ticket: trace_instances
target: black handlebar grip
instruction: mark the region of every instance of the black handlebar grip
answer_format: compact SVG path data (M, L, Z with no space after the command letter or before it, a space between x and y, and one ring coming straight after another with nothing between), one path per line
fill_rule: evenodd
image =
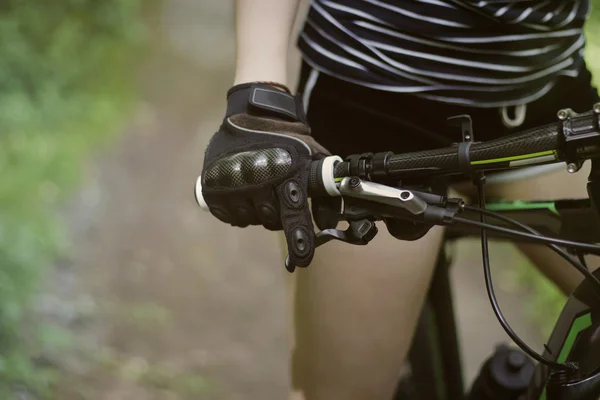
M316 197L320 195L326 195L323 185L322 176L322 172L323 160L319 160L317 161L312 161L310 165L308 183L308 193L310 197Z
M528 155L548 151L558 151L560 136L562 133L562 124L558 122L523 131L506 137L490 141L472 144L470 155L472 161L490 160L515 156Z
M501 162L506 158L531 155L547 151L556 151L559 147L562 130L562 125L557 122L510 135L502 138L484 142L473 143L469 150L469 156L471 163L485 161L490 163ZM386 166L386 175L393 178L408 178L439 173L451 173L460 171L458 152L458 147L445 148L401 154L391 156Z
M387 164L387 175L391 177L401 177L418 176L419 174L438 171L452 172L458 170L459 166L457 152L457 148L443 148L410 153L400 154L391 156Z
M314 161L310 164L309 170L308 187L308 194L312 197L319 197L328 196L335 197L340 196L335 178L339 177L335 172L342 163L342 159L338 156L329 156L320 160Z
M350 166L348 162L341 162L336 165L334 173L334 177L337 178L342 178L350 175L349 169L349 165Z
M517 156L525 158L534 157L540 153L559 150L562 133L562 125L560 121L520 132L501 138L484 142L477 142L472 144L469 149L469 159L474 169L484 169L491 164L498 163ZM461 171L458 154L458 146L416 152L392 155L384 165L385 170L383 174L393 179L414 178L438 174L457 173ZM309 192L311 196L324 195L322 176L322 160L312 162L309 183ZM334 179L349 176L349 162L338 162L333 169ZM371 170L372 173L378 172Z

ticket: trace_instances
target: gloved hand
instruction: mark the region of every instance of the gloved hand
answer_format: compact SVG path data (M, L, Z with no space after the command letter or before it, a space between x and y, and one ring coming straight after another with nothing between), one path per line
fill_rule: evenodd
M269 230L283 230L286 238L291 266L307 267L314 256L315 236L309 207L307 191L310 161L330 154L311 137L300 97L291 95L287 90L266 83L251 83L233 86L227 93L227 114L219 130L212 138L206 151L201 180L203 197L212 214L219 219L234 226L262 225Z

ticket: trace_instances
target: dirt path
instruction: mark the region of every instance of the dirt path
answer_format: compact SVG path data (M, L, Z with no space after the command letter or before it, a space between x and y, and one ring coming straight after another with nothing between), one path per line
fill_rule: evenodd
M65 296L70 294L87 304L86 313L70 325L77 326L80 353L69 361L60 400L224 399L285 399L287 384L287 322L284 274L277 249L263 245L275 242L275 235L257 228L252 231L231 229L199 211L193 200L192 187L201 166L204 145L220 121L226 91L232 78L230 2L168 1L158 23L164 33L142 75L144 103L120 141L90 166L89 179L68 212L75 252L74 260L57 273L54 285ZM461 245L454 276L463 340L471 346L466 352L467 377L472 377L483 357L490 352L494 343L505 339L487 305L476 249L471 243ZM526 325L518 327L530 341L540 339ZM506 308L518 310L518 299L507 297ZM517 312L507 313L509 317L521 319Z

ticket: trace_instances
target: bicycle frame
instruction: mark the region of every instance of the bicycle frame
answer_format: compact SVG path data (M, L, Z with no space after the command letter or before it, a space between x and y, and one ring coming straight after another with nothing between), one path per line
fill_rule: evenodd
M417 399L443 400L447 399L458 400L466 396L460 352L449 273L452 262L443 245L439 253L433 277L413 340L408 358L411 368L411 378ZM486 208L499 212L528 225L545 234L568 239L600 242L600 228L596 214L589 199L524 202L489 202ZM569 354L576 349L576 339L585 338L589 350L592 336L590 332L582 336L600 311L600 307L591 289L585 280L569 298L548 341L544 356L564 362ZM549 370L538 364L528 395L527 400L547 400L544 387L549 378ZM466 237L475 237L479 235L479 229L458 225L447 227L445 242L453 241ZM581 397L563 397L567 400L578 399ZM405 400L398 393L395 400ZM490 233L491 237L506 238L501 236ZM600 277L600 270L595 274ZM593 384L600 385L600 381Z
M411 366L411 380L414 385L416 399L444 400L449 399L461 399L465 396L460 353L460 348L457 331L449 273L451 261L442 245L436 264L434 273L408 355L408 359ZM397 394L396 400L405 400Z

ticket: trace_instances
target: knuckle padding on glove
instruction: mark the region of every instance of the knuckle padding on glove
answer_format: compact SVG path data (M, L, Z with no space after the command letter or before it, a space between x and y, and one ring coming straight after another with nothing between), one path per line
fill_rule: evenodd
M292 157L289 151L279 148L269 148L241 152L229 155L219 159L213 163L206 169L205 176L205 187L213 189L224 188L240 188L246 186L253 186L262 184L286 177L290 173L292 166Z

